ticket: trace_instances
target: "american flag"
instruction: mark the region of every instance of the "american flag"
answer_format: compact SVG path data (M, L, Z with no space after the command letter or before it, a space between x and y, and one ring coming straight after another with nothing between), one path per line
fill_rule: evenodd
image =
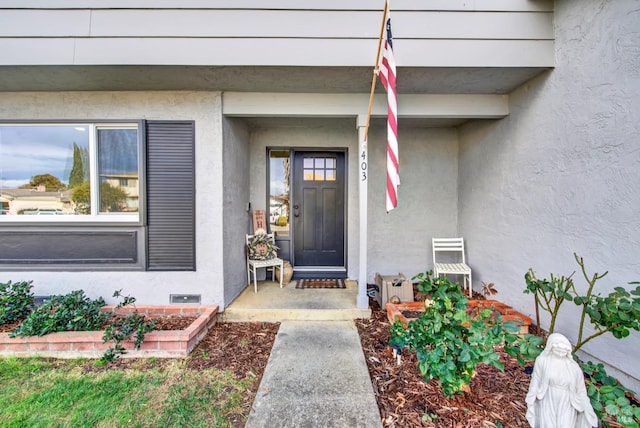
M397 188L400 183L399 172L398 138L397 117L396 74L396 65L393 53L393 50L390 13L387 13L384 30L381 62L378 75L388 95L387 148L387 174L386 211L388 212L397 207Z

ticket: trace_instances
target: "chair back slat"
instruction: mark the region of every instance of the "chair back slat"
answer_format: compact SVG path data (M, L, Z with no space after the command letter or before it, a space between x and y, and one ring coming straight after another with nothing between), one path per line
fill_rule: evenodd
M463 238L432 238L433 259L434 265L437 260L437 252L446 252L451 253L455 252L459 253L462 261L462 263L466 263L465 259L464 242Z

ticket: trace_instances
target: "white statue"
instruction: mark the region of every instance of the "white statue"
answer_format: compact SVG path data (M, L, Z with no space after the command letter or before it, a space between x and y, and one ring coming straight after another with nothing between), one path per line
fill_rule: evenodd
M527 407L526 418L532 428L590 428L598 426L598 421L587 393L582 370L571 354L572 348L570 343L566 337L558 333L552 333L548 338L544 351L536 358L529 388L526 398Z

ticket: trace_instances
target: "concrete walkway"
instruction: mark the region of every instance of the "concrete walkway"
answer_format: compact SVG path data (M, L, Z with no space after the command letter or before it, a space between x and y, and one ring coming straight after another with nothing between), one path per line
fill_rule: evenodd
M378 409L356 326L352 321L283 321L275 340L263 377L245 428L305 428L310 427L333 428L356 428L382 427Z

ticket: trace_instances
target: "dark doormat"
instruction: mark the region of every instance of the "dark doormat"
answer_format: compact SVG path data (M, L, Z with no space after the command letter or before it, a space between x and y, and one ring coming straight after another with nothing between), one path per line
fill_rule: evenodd
M343 279L298 279L295 288L300 289L315 289L326 288L330 289L341 288L346 288L345 284Z

